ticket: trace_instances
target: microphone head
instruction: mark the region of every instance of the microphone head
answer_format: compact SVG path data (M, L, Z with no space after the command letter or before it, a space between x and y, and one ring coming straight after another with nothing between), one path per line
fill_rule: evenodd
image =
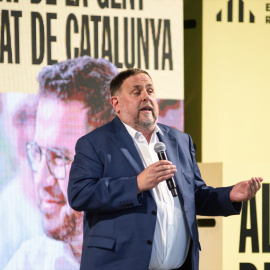
M165 144L161 142L157 142L154 146L154 149L156 153L163 152L165 152L166 148Z

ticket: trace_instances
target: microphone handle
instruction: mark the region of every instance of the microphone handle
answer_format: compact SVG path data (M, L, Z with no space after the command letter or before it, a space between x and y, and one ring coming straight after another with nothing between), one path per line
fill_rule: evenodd
M178 196L176 186L174 179L175 178L169 178L171 179L167 179L166 181L168 188L171 192L173 197L177 197ZM162 151L157 153L159 160L167 160L167 157L165 152Z

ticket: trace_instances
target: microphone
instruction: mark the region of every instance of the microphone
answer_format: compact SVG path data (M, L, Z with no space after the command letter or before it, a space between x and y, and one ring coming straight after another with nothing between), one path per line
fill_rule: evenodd
M154 149L158 156L159 160L168 160L165 152L166 148L165 144L161 142L159 142L155 144ZM176 197L177 195L177 191L175 183L174 178L171 178L166 180L168 188L171 192L173 197Z

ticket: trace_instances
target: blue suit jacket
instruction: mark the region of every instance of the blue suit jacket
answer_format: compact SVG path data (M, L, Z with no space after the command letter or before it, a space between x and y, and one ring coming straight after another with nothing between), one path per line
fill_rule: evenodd
M114 120L79 139L76 145L76 155L71 168L68 189L68 197L70 206L77 211L84 211L84 236L81 263L81 270L120 270L124 269L135 270L147 270L149 265L156 220L156 214L157 206L149 191L137 194L137 175L145 169L131 137L117 116ZM240 209L239 205L235 208L230 201L229 196L231 188L216 188L208 187L202 179L194 155L193 143L189 135L164 125L158 124L163 133L159 138L166 146L168 159L178 168L174 178L177 186L179 199L182 204L192 241L191 253L192 269L198 269L200 247L196 219L196 214L210 216L221 215L225 216L239 213Z

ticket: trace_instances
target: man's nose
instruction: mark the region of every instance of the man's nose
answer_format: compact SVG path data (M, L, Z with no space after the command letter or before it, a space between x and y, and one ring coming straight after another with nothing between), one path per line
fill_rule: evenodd
M41 161L37 172L36 173L35 179L37 183L40 187L53 186L56 182L57 181L53 175L51 174L47 164L46 157L45 155L42 155Z
M151 97L146 89L144 89L142 93L142 97L143 101L147 101L151 99Z

